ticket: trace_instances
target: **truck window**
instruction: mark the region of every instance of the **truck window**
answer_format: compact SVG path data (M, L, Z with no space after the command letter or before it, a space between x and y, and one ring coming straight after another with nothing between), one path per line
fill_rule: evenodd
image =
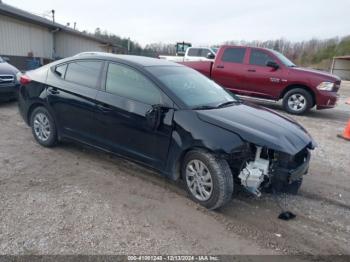
M205 57L206 58L208 54L209 53L213 53L208 49L204 49L206 48L202 49L201 50L201 57Z
M196 48L193 48L189 49L189 50L187 55L190 56L194 56L196 57L200 56L200 49Z
M237 63L243 63L244 58L246 50L246 48L227 48L224 52L224 53L222 57L222 61L226 62Z
M275 59L271 56L265 52L260 50L255 49L251 49L250 60L250 62L249 62L251 65L266 66L266 63L269 61L275 61Z

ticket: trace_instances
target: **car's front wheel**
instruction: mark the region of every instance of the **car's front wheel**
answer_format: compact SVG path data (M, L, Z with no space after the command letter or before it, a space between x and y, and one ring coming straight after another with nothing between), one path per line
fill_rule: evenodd
M283 99L283 106L285 110L286 111L292 114L299 115L301 115L307 112L312 106L312 97L310 93L304 89L300 88L296 88L292 89L286 93Z
M33 110L33 111L31 115L30 122L32 130L32 132L37 142L43 146L47 147L51 147L55 145L57 142L57 136L56 127L53 119L51 115L47 109L43 107L38 107Z
M209 209L213 210L221 207L228 203L231 199L233 191L233 176L226 160L217 158L216 156L203 150L194 150L187 153L183 162L182 169L182 175L187 190L191 198L191 199Z

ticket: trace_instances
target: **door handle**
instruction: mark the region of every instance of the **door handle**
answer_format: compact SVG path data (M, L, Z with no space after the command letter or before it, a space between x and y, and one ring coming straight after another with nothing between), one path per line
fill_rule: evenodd
M256 72L256 69L248 69L248 72Z
M225 67L222 65L218 65L217 68L222 69Z
M49 87L51 88L47 88L49 89L47 90L50 94L55 95L59 94L61 92L55 88Z
M113 110L112 107L108 106L110 105L102 104L98 104L97 107L100 111L105 112L109 112Z

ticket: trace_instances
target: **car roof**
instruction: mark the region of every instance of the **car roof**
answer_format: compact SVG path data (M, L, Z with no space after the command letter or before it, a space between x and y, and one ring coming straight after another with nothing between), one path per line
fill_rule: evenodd
M157 66L182 66L180 64L162 59L147 57L143 56L129 55L114 54L101 52L84 52L76 55L72 57L69 58L74 59L74 58L78 59L80 58L87 59L98 59L115 61L120 62L121 60L125 62L131 63L138 66L142 67Z
M252 46L236 45L222 45L221 48L249 48L253 49L266 50L277 51L269 48L262 47Z

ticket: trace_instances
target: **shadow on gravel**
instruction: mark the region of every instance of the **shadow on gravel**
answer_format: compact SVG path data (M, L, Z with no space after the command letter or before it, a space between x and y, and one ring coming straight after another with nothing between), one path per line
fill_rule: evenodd
M341 208L348 210L348 207L341 206L337 203L325 201L318 196L305 192L298 196L288 195L285 199L284 194L277 196L278 202L272 194L266 194L259 198L252 196L243 189L236 187L232 201L227 206L215 211L209 211L204 208L189 201L189 205L205 215L211 216L226 227L227 231L237 234L245 238L253 239L258 242L261 246L276 250L285 254L315 254L317 250L323 249L323 253L328 254L346 254L346 248L343 239L346 233L341 231L342 229L330 224L329 220L331 216L314 217L309 215L310 208L307 202L311 201L315 209L316 208L337 210ZM114 170L119 170L115 173L121 172L126 175L136 177L144 181L145 187L149 183L169 190L177 194L181 197L186 197L187 194L181 182L174 182L162 176L157 172L125 159L87 146L69 142L64 142L57 149L75 155L79 152L82 158L88 161L96 161L101 169ZM281 205L283 209L291 211L297 215L296 219L288 222L278 219L278 215L282 212ZM325 237L329 240L324 241Z
M16 100L6 101L1 101L0 99L0 108L3 108L11 106L15 106L17 103L17 101Z
M346 122L349 119L350 115L350 111L341 110L337 107L333 109L332 109L319 110L313 109L304 115L303 116L308 118L317 119L342 121ZM287 115L293 118L298 116L287 114L283 109L282 105L281 105L277 103L272 103L257 101L248 101L259 105L279 112ZM349 110L350 110L350 106L349 105Z

